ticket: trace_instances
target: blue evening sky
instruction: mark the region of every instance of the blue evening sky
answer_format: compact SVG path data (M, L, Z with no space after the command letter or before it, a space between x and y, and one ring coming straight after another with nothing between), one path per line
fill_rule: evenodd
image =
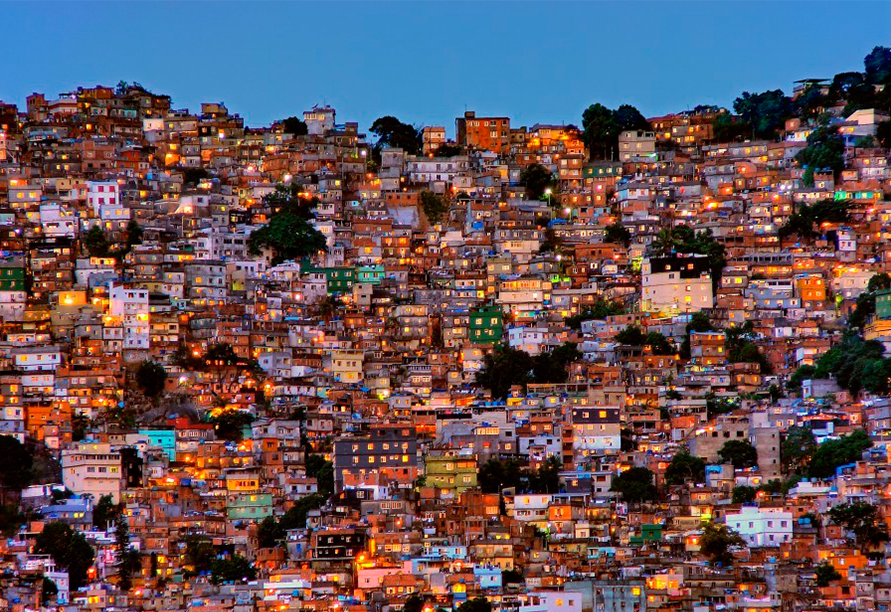
M338 122L358 121L363 130L377 117L388 113L418 125L444 125L452 138L455 118L469 108L481 115L508 115L513 125L541 123L580 123L582 110L595 101L612 107L630 102L648 116L682 110L702 102L728 106L739 92L779 88L790 93L793 80L862 69L862 57L876 45L891 45L891 3L747 2L570 3L550 2L350 3L346 2L44 3L3 3L3 62L0 68L0 99L24 106L25 96L36 91L52 96L76 87L132 81L173 97L174 108L198 109L200 101L222 101L254 126L299 113L317 103L326 102L336 107Z

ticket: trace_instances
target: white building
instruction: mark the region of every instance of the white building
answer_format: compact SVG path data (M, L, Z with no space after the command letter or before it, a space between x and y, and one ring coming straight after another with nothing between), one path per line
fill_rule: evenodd
M102 230L124 230L130 219L130 210L121 203L120 194L120 185L115 181L87 181L87 204L93 212L94 217L100 219Z
M91 441L76 442L73 447L62 451L62 470L63 484L74 493L80 495L91 495L96 502L104 495L110 495L114 504L120 503L120 495L123 481L121 455L117 452L111 450L110 444Z
M791 541L793 529L793 513L778 509L770 508L759 508L748 506L743 506L738 514L727 514L726 519L726 526L739 533L749 547L777 547L786 542Z
M669 256L648 258L644 260L642 267L642 310L646 312L664 312L668 313L693 312L713 307L714 300L712 283L708 258L701 256Z
M556 591L535 591L528 594L528 598L526 603L520 605L519 612L582 612L582 594L578 592Z
M149 350L150 336L149 313L149 290L130 288L111 284L109 291L109 315L118 321L107 321L108 325L119 321L123 329L122 346L125 360L133 361L145 356L144 352Z

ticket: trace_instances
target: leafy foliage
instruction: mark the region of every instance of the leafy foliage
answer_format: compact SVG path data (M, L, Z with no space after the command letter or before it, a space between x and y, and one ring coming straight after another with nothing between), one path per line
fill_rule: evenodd
M545 194L546 189L555 187L555 181L552 173L543 166L537 163L533 163L525 167L520 175L520 182L525 186L526 192L526 197L531 200L540 200Z
M251 414L241 410L225 410L214 416L210 417L209 422L213 424L216 436L219 439L235 442L241 441L243 437L243 428L253 422L256 418Z
M108 257L111 250L111 244L100 226L94 224L86 233L83 239L84 245L91 257Z
M121 513L121 509L119 505L114 504L111 495L103 495L93 509L93 526L102 530L106 529L109 524L117 522L118 518Z
M473 599L466 601L459 606L458 607L456 612L492 612L492 604L484 597L477 597Z
M307 477L317 479L319 494L327 498L331 496L334 491L334 475L333 464L320 455L309 455L306 459L306 473Z
M724 525L717 524L713 522L709 522L704 526L701 541L701 549L702 554L710 559L711 563L716 565L727 566L733 565L734 557L730 549L732 546L744 546L745 542L736 532Z
M828 515L833 522L854 533L857 543L861 546L874 546L889 540L887 528L885 524L879 521L879 510L877 506L863 501L857 501L853 503L836 505L828 511Z
M605 228L604 242L611 243L620 243L627 246L631 241L631 233L624 225L617 221L609 225Z
M94 560L94 550L83 535L74 531L70 526L61 522L50 522L44 526L43 531L37 535L35 549L37 553L50 555L58 567L65 569L69 572L69 582L71 590L77 590L86 583L87 573Z
M758 363L761 373L769 374L772 369L767 359L753 341L755 337L753 329L753 324L750 320L741 325L735 325L728 328L725 333L726 341L727 359L732 363Z
M850 220L850 214L851 202L846 200L823 199L811 205L801 204L798 208L789 218L786 224L779 228L778 233L781 239L791 235L795 235L804 240L810 240L822 234L815 229L820 227L824 223L844 223Z
M802 473L810 462L817 449L816 439L810 426L796 426L789 427L782 439L781 446L781 461L786 469L795 473Z
M606 317L625 313L625 309L619 304L603 300L599 300L578 314L565 319L567 326L573 329L580 329L582 321L606 319Z
M874 445L865 430L857 430L836 440L828 440L819 446L814 453L809 468L809 476L819 478L827 478L833 475L838 467L860 460L863 452Z
M743 92L734 102L734 111L741 116L742 120L752 126L754 138L762 138L771 139L776 137L779 130L783 129L785 121L792 115L792 107L791 100L780 90L773 90L755 94L748 92Z
M0 464L0 484L5 490L20 491L31 483L32 477L33 457L26 447L13 436L5 435L0 435L0 454L4 459Z
M428 220L433 224L438 224L449 210L448 202L440 195L428 190L425 190L420 193L421 206Z
M631 130L650 130L650 125L639 111L633 106L624 104L614 110L610 109L599 103L595 103L587 108L583 113L582 121L584 141L589 150L592 159L601 159L614 158L618 148L618 137L622 131Z
M757 449L747 440L729 440L719 449L718 454L722 462L731 463L735 469L743 469L757 466L758 460L758 456Z
M491 458L480 467L478 474L478 483L483 493L498 493L507 488L514 488L517 492L534 493L556 493L560 491L560 483L559 474L562 469L562 465L557 457L551 456L542 464L538 470L522 469L519 462L513 459L502 460L495 458Z
M874 394L884 394L889 392L889 377L891 377L891 360L883 357L884 347L879 340L865 340L857 334L847 333L841 341L821 356L813 376L819 379L832 375L840 386L855 395L863 389Z
M655 501L658 491L653 481L653 474L651 470L641 467L632 467L613 478L611 490L619 493L626 502L632 503L651 502Z
M272 216L268 224L252 232L249 238L248 245L250 253L254 255L259 255L264 247L271 249L273 253L272 264L276 265L288 260L298 260L322 251L326 250L326 238L305 219L289 212L281 212Z
M699 254L708 257L713 284L719 283L726 261L725 246L715 239L710 229L697 232L687 225L679 225L672 228L664 228L659 232L651 245L651 254L655 256L665 256L675 254Z
M140 365L136 373L136 383L146 396L153 399L159 396L163 391L168 375L162 364L149 360L145 360Z
M282 121L282 126L284 133L294 136L302 136L308 134L308 128L305 122L297 117L292 116L287 118Z
M400 148L408 155L416 155L421 151L423 142L422 131L409 124L403 123L393 116L384 116L375 120L370 129L373 134L377 135L378 139L373 148L372 153L375 159L380 159L381 149L385 147Z
M675 454L665 472L665 480L668 485L680 485L685 483L689 479L696 483L701 483L705 481L705 462L702 458L691 455L687 449Z
M841 574L828 562L825 561L815 567L815 579L818 587L827 587L832 582L842 579Z
M875 46L871 52L864 58L864 65L866 78L870 84L887 84L891 79L891 48L882 46Z
M211 583L218 585L227 582L234 582L252 580L256 578L256 570L251 562L243 556L234 553L233 555L215 559L211 565Z
M814 172L823 170L830 171L837 175L844 167L844 154L845 146L842 137L833 129L822 127L812 132L808 139L808 146L797 154L796 159L807 168L802 178L805 185L814 186Z
M486 355L484 359L484 366L476 375L476 383L481 386L490 389L493 398L505 398L513 385L525 385L532 380L531 373L533 366L533 359L529 354L523 351L506 347L498 347L494 352Z
M734 487L732 494L732 503L737 504L751 503L756 499L757 489L753 487L744 485Z

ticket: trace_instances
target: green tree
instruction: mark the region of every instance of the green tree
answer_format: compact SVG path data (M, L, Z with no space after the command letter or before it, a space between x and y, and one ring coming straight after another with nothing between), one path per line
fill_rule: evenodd
M700 552L710 560L712 564L724 566L732 566L735 559L730 549L735 546L744 546L745 542L736 532L724 525L709 522L703 528Z
M815 576L817 587L827 587L832 582L842 579L841 574L828 562L824 562L816 566L815 571Z
M875 137L876 141L884 148L891 148L891 121L884 121L877 124Z
M680 485L685 483L688 479L696 483L701 483L705 481L705 462L702 458L691 455L687 449L675 454L665 472L665 480L668 485Z
M492 612L492 604L484 597L477 597L475 598L464 602L457 608L457 612Z
M670 355L676 353L675 345L670 342L661 332L649 332L644 339L644 345L648 347L653 355Z
M443 197L428 190L423 190L420 194L421 206L428 220L433 224L439 224L449 209L448 203Z
M236 554L230 556L218 558L213 561L211 565L211 582L216 585L228 582L235 582L252 580L256 578L256 570L251 562L243 556Z
M536 163L532 163L525 167L520 175L520 182L524 185L526 192L526 197L531 200L540 200L544 196L547 188L554 189L554 178L551 172L541 165Z
M781 460L785 469L794 473L802 472L809 463L817 449L816 439L810 426L796 426L789 427L782 439L781 446Z
M334 475L333 464L320 455L309 455L306 459L306 473L308 477L317 479L319 493L327 498L333 494L334 490Z
M577 344L567 342L549 352L541 353L532 358L533 365L532 369L534 382L542 384L564 383L568 378L568 366L572 363L581 359L583 355L577 348Z
M132 585L132 574L141 570L141 554L130 546L130 536L128 523L126 517L122 514L117 514L115 526L115 535L118 560L118 570L119 584L120 588L126 591L130 589Z
M480 466L478 473L478 483L483 493L499 493L506 488L514 488L519 489L521 485L522 472L519 464L516 460L510 459L502 461L496 458L491 458Z
M534 364L532 357L524 351L505 347L498 347L493 353L487 354L484 358L484 366L476 375L476 384L489 389L494 398L502 399L507 396L512 386L517 385L524 386L532 380L531 374Z
M559 475L562 470L562 465L558 457L550 456L540 467L538 471L528 473L529 491L533 493L560 493L560 479Z
M835 129L822 127L812 132L808 137L808 146L797 154L796 158L806 169L802 179L805 185L814 186L814 171L830 171L837 175L844 167L844 158L845 146L842 138Z
M439 146L434 152L434 157L452 157L464 154L464 150L461 146L456 144L444 143Z
M293 529L302 529L306 528L307 517L309 512L321 508L327 502L327 498L320 494L313 494L298 499L280 520L280 526L283 532Z
M84 246L91 257L107 257L111 249L111 244L106 237L104 232L98 225L94 225L88 230L84 236Z
M189 536L185 538L185 564L192 569L186 572L188 576L197 575L210 571L213 562L217 556L216 550L211 542L204 536L197 535L193 536Z
M621 344L633 346L643 346L645 342L646 337L641 328L635 325L630 325L616 333L614 340Z
M582 121L584 141L589 150L592 159L603 159L612 158L616 149L618 133L618 126L613 111L600 103L596 103L588 107L583 113Z
M578 314L565 319L567 326L573 329L580 329L582 322L589 320L596 320L605 319L610 316L625 313L625 309L620 304L603 300L599 300Z
M853 503L837 505L830 509L828 513L831 520L854 534L857 544L861 546L875 546L889 539L886 525L879 520L879 510L877 506L863 501L857 501Z
M285 535L279 523L275 518L270 516L265 518L258 524L257 531L258 547L263 548L269 548L277 546L283 540Z
M732 494L732 503L737 504L751 503L756 499L757 489L753 487L744 485L734 487Z
M632 236L629 230L620 222L616 221L605 228L604 242L611 243L620 243L626 246L630 244Z
M74 531L70 526L61 522L50 522L45 525L43 531L37 535L35 549L37 553L50 555L55 562L57 566L68 571L71 590L76 590L85 584L88 571L94 560L94 550L83 535Z
M136 220L132 219L128 222L126 229L126 251L129 252L132 248L134 246L142 243L144 233L142 228Z
M827 478L833 475L838 467L859 461L864 451L872 447L873 443L866 432L860 429L836 440L828 440L817 448L809 465L809 475L814 478Z
M424 605L424 599L416 593L412 593L406 600L405 604L403 606L402 612L422 612Z
M209 421L214 427L216 438L234 442L240 442L243 438L243 431L244 427L251 424L255 419L254 415L241 410L226 410L210 418Z
M622 496L623 500L630 503L655 502L658 492L655 485L652 471L646 468L640 467L633 467L622 472L617 476L613 478L612 484L610 490L618 493Z
M874 84L887 84L891 78L891 48L883 46L875 46L871 52L864 58L864 65L866 77L869 83Z
M297 117L292 116L287 118L282 121L282 128L284 133L294 136L302 136L308 134L308 128L305 122Z
M618 149L618 137L622 131L631 130L650 130L650 125L639 111L633 106L624 104L613 110L606 107L598 102L588 107L583 113L582 121L583 131L583 138L592 158L613 159Z
M93 510L93 526L98 529L105 530L112 523L116 523L121 512L120 506L113 503L112 495L102 495Z
M305 219L291 212L281 212L273 215L268 224L252 232L248 241L248 247L251 254L260 255L263 248L270 248L273 254L271 264L276 265L287 260L298 260L326 250L326 240L323 234L314 227Z
M41 601L45 604L50 604L50 602L55 602L58 592L58 588L55 582L45 576L42 578L41 589Z
M385 147L400 148L408 155L416 155L422 150L422 131L411 125L403 123L392 116L384 116L375 120L369 130L379 138L372 149L375 160L379 160L381 149Z
M651 255L658 256L666 256L674 254L699 254L708 257L713 284L717 286L720 280L723 269L726 264L725 246L715 239L710 229L702 230L697 232L692 228L683 224L670 228L664 228L658 232L650 247Z
M33 457L26 447L13 436L0 435L0 456L6 457L0 464L0 486L3 490L3 499L7 491L19 492L31 483L33 475Z
M168 375L163 366L156 362L149 360L145 360L140 365L136 373L136 383L147 398L155 399L163 392Z
M753 133L756 138L764 138L771 139L776 137L778 131L784 128L785 121L791 116L792 110L791 100L780 90L773 90L755 94L748 92L744 92L734 102L734 111L741 116L742 120L753 127Z
M757 449L747 440L729 440L719 449L718 454L722 462L727 463L731 463L735 469L743 469L757 466L758 460L758 456Z

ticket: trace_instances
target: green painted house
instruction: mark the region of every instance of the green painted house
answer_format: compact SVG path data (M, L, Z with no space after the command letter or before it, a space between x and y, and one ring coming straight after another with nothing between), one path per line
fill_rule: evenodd
M0 265L0 291L25 291L25 271L23 267L10 265Z
M501 311L498 307L490 306L471 312L469 319L469 338L472 344L491 344L500 342L503 332L503 315Z
M876 303L876 318L884 320L891 319L891 289L884 290L878 291L877 290L875 299Z
M260 521L267 517L272 516L273 512L273 499L271 494L266 494L259 493L255 494L242 494L230 499L227 504L227 518L231 520L252 521Z
M477 486L478 463L475 456L459 455L456 451L450 450L444 452L428 454L425 460L425 467L426 485L444 491L448 491L454 495L458 495L466 490Z
M385 271L383 265L368 265L358 267L356 274L356 282L376 285L381 283L385 277Z
M306 261L301 264L301 271L304 273L321 273L325 275L327 284L327 291L329 295L346 293L350 292L357 278L357 273L356 268L341 267L319 268L314 267Z

